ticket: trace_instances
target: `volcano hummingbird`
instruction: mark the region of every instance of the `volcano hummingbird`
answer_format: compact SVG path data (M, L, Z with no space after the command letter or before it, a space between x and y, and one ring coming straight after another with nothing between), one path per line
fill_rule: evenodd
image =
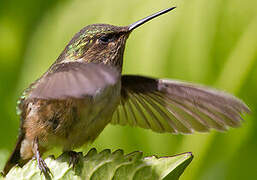
M22 165L32 158L36 158L40 171L48 175L50 171L42 158L42 154L53 147L61 147L63 151L71 153L72 157L76 157L76 153L72 150L85 144L92 143L108 124L127 125L149 129L161 133L166 132L176 134L180 133L187 134L195 132L207 132L211 129L223 131L231 127L238 127L242 122L241 114L250 110L242 101L229 94L203 86L166 79L159 79L135 75L122 75L123 55L127 39L132 31L152 19L176 8L172 7L161 11L140 20L128 26L115 26L107 24L95 24L86 26L74 36L57 59L43 75L26 89L18 102L19 115L21 119L19 136L15 147L3 170L4 175L16 164Z

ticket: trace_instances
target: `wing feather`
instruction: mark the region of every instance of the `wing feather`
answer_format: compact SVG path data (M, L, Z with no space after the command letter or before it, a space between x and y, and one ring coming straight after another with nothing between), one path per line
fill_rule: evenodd
M52 99L63 99L71 97L72 98L82 98L86 96L93 96L99 91L105 88L110 86L114 86L120 79L120 73L116 69L104 64L87 63L79 62L70 62L68 63L63 63L57 64L52 67L47 74L46 74L40 79L37 82L32 88L29 98Z
M128 107L130 116L126 115L126 120L122 121L122 125L126 125L137 126L153 130L157 132L186 133L191 133L195 131L205 132L214 129L221 131L227 130L230 127L237 127L241 124L242 120L241 114L250 112L249 108L239 99L229 94L211 88L198 85L170 80L164 79L157 79L140 76L126 75L122 77L121 102L119 107ZM112 124L120 124L119 121L112 120Z
M130 98L132 103L135 107L135 108L138 112L139 113L141 118L142 118L143 122L141 126L145 127L150 129L151 126L144 112L138 103L138 102L134 96L132 92L132 95L130 92Z

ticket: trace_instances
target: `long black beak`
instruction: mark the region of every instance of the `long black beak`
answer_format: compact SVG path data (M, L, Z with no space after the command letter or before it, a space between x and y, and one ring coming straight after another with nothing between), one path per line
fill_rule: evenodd
M147 22L154 18L166 13L176 8L177 7L170 7L172 8L165 9L149 16L142 19L128 26L130 28L128 29L131 33L131 31Z

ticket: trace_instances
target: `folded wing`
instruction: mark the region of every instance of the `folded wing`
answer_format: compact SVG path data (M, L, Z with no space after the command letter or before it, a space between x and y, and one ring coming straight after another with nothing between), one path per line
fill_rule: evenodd
M111 67L107 65L101 64L74 62L68 63L62 63L54 65L50 70L50 72L45 75L34 84L31 88L32 89L29 98L52 99L63 99L71 97L74 98L82 98L86 96L94 96L98 92L109 86L115 85L120 79L120 73L116 69Z

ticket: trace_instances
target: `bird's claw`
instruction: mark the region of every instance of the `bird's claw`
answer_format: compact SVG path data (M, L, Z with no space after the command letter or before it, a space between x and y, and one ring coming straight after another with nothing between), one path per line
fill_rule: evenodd
M74 167L78 164L79 160L79 159L82 154L81 152L78 153L74 151L69 151L67 152L69 156L69 168L71 165L74 170L76 168Z
M44 175L49 177L49 176L53 174L51 172L44 160L40 157L38 158L37 159L38 166L41 172L41 175L43 172Z

